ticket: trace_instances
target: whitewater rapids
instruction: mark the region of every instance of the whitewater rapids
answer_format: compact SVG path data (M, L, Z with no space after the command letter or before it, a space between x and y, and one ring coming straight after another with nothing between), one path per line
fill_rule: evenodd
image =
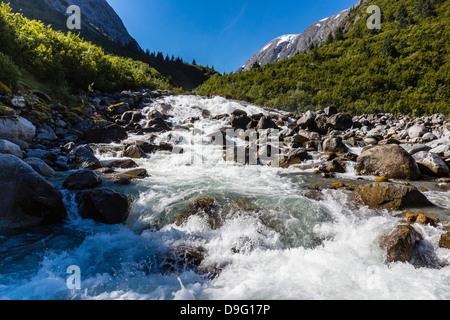
M175 142L186 151L182 154L157 153L136 161L141 168L147 169L150 177L135 182L130 186L116 188L135 197L130 217L124 226L107 226L79 218L72 193L64 192L70 218L64 226L37 230L28 234L0 236L0 299L173 299L224 300L359 299L435 299L450 300L450 250L440 249L437 244L443 231L429 226L414 226L424 237L422 252L434 252L433 260L441 266L433 268L401 263L385 264L385 254L379 245L382 238L403 221L388 211L377 211L355 206L348 191L322 190L318 197L310 197L306 187L311 181L298 174L299 169L283 169L264 166L247 166L223 161L221 147L214 146L205 136L228 125L227 121L203 119L205 109L212 117L241 109L250 115L258 113L268 114L273 111L220 98L210 99L192 96L177 96L163 98L157 102L173 106L168 112L174 125L182 125L189 116L201 118L190 131L181 130L158 135L156 142L164 141ZM177 214L199 195L215 198L226 218L220 227L214 230L200 217L194 216L181 226L172 223ZM171 268L164 267L179 247L203 248L205 254L200 269L218 271L212 276L186 264L174 263ZM73 264L81 268L81 290L68 290L67 285L67 268ZM450 211L450 193L430 191L425 194L433 202ZM193 129L200 133L201 144L191 144ZM103 162L112 161L114 154L96 154ZM342 178L357 179L351 168ZM137 136L129 137L130 142L143 139Z

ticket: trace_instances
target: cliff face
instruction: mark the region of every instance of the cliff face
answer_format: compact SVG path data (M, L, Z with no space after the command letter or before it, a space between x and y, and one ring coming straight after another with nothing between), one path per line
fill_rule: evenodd
M94 42L99 42L111 40L123 47L128 47L136 49L140 49L139 45L129 34L122 20L106 0L10 0L11 6L16 12L20 12L29 18L40 20L47 24L51 24L54 28L66 31L67 8L71 5L76 5L80 7L81 11L82 24L81 35Z
M281 61L290 58L299 52L307 51L313 43L320 43L326 40L326 39L330 33L334 33L341 27L348 17L351 7L337 14L319 21L311 25L302 33L298 34L284 35L277 38L268 43L267 45L248 60L246 64L237 70L237 72L247 71L251 69L254 64L257 63L262 66L268 64ZM360 6L361 1L356 5L353 7Z

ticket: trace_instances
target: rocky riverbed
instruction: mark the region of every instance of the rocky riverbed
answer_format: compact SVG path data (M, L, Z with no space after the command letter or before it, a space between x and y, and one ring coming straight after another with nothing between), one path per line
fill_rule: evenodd
M175 96L169 91L136 90L112 94L95 92L85 96L85 108L76 114L44 94L23 90L13 96L2 96L0 110L0 182L4 195L0 200L1 255L4 259L0 268L0 298L36 298L35 285L50 282L42 294L45 298L130 298L170 299L177 290L179 276L199 299L222 298L226 287L228 298L368 298L410 297L431 272L437 281L432 288L418 290L425 297L449 299L450 259L450 120L439 114L420 118L383 114L352 117L334 108L302 114L292 114L217 97ZM82 264L87 273L86 296L64 289L64 267ZM24 266L33 261L37 265L28 272L7 271L13 260ZM307 280L287 267L300 266L312 278ZM423 279L413 282L401 274L406 270ZM343 271L358 260L349 279ZM342 285L352 287L354 291L337 292ZM45 275L45 271L56 275L51 282ZM400 277L401 285L396 288L395 277ZM400 293L406 285L411 293ZM89 251L100 253L95 257L90 256ZM289 280L286 290L278 292ZM136 280L126 280L134 274Z

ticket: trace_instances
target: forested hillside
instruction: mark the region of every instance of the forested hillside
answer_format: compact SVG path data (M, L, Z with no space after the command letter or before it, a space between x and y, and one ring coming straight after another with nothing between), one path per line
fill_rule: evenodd
M450 116L450 54L450 0L374 0L363 3L361 7L354 10L341 30L329 36L325 43L318 43L306 53L300 53L290 59L262 67L256 66L248 72L213 77L196 90L199 95L219 95L247 101L258 104L293 111L316 110L334 106L353 114L385 112L418 115L430 114L440 112ZM366 8L370 5L377 5L382 9L382 30L370 30L366 24L369 15Z

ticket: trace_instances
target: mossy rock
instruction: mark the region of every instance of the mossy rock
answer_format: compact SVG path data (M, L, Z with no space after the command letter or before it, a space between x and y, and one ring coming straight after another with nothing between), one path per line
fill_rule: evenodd
M12 95L12 90L2 82L0 80L0 94L3 94Z

